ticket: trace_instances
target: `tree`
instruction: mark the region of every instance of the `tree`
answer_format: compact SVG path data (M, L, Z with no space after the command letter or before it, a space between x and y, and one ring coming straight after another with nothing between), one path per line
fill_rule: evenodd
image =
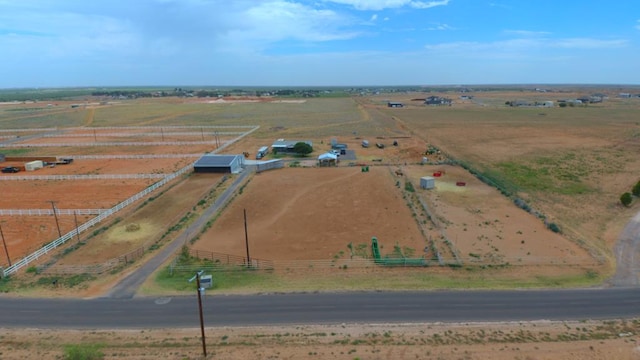
M299 142L294 145L293 149L295 153L302 155L307 155L314 151L313 150L312 146L304 142Z
M627 207L631 204L633 197L632 199L632 194L628 192L625 192L625 193L621 195L620 200L623 205Z
M632 194L636 196L640 196L640 181L638 181L634 187L632 189Z

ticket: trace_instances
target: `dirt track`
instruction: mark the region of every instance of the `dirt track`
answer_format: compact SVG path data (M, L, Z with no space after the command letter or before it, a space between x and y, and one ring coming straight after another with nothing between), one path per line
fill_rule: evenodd
M640 285L639 278L639 267L637 263L640 259L640 212L629 221L620 235L615 247L614 251L616 258L616 273L608 282L614 286L627 287Z

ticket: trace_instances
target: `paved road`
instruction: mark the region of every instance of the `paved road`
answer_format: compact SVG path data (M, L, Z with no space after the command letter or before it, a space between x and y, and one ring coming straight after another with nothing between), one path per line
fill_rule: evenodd
M225 190L203 214L186 229L173 241L169 244L163 247L161 251L139 268L130 274L112 288L108 296L114 298L132 298L143 283L154 272L166 261L172 256L193 236L198 234L205 225L229 200L233 193L239 185L243 183L246 178L250 173L249 171L244 171L236 178L230 187Z
M319 293L242 296L206 295L203 302L206 326L229 326L305 324L452 322L606 319L640 317L640 288L609 288L609 289L524 291L454 291L398 292ZM101 298L92 300L0 298L0 327L19 328L90 328L94 329L127 328L165 328L198 327L197 299L194 288L194 295L170 298L141 298L125 299Z

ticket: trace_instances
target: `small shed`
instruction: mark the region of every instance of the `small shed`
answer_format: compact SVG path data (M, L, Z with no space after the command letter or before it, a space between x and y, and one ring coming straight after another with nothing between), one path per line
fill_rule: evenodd
M388 107L395 108L399 108L404 107L404 104L400 102L393 101L389 101L387 104Z
M40 169L44 167L44 165L43 161L39 160L34 160L36 161L33 161L25 163L25 170L28 171L34 171Z
M433 189L435 186L435 178L430 176L424 176L426 177L421 177L420 182L420 187L423 189Z
M244 164L244 155L226 155L206 154L199 158L194 165L194 173L240 173Z
M319 166L333 166L337 165L338 157L337 155L330 153L325 153L318 156L318 160Z

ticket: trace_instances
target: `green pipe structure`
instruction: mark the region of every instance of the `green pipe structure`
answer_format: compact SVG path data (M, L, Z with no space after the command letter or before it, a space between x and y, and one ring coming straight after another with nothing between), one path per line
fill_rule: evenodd
M374 263L385 266L426 266L428 265L427 261L423 258L404 258L406 257L398 258L381 258L378 241L377 237L372 237L371 244L372 252Z

